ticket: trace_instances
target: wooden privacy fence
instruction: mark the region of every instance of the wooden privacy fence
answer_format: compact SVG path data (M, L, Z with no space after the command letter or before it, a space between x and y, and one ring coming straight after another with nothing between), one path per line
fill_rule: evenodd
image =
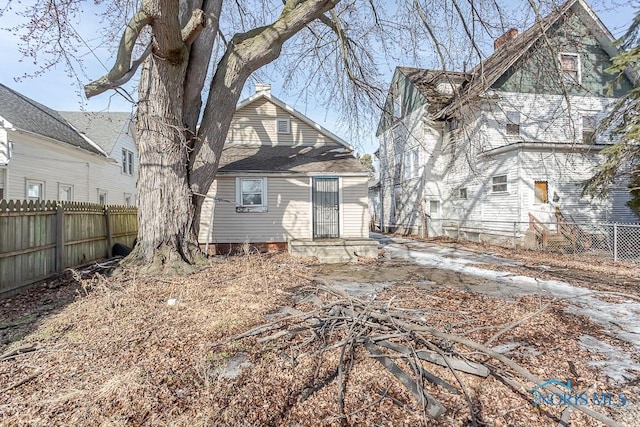
M118 242L131 246L137 234L137 209L133 207L111 206L77 202L35 201L12 201L0 200L0 297L32 283L47 278L68 268L110 256L112 245Z

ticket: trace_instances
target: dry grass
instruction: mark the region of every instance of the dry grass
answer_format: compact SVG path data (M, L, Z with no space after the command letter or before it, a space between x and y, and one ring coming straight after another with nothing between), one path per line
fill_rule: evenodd
M314 272L309 265L282 255L251 255L231 257L223 262L214 262L208 270L187 277L161 278L137 275L134 270L110 279L97 276L85 281L74 301L58 311L41 317L26 336L6 349L32 343L40 350L0 362L0 391L36 373L34 378L0 394L0 425L99 425L246 426L269 425L297 426L340 425L335 373L340 350L316 351L343 338L339 333L328 333L312 343L303 343L300 336L259 344L255 337L228 342L228 338L263 322L282 307L295 305L294 298L310 282L301 277ZM603 374L587 363L595 357L581 348L577 339L585 332L607 341L606 334L583 317L565 314L560 303L503 335L496 344L520 340L540 353L521 352L509 355L542 378L569 378L580 387L605 386L608 391L639 395L637 385L609 386ZM381 301L390 301L396 307L422 309L432 326L482 342L497 332L495 326L508 324L540 308L547 301L530 295L509 301L448 288L432 291L403 282L378 294ZM360 346L354 353L354 363L346 384L345 425L421 425L424 414L408 392ZM547 413L533 409L531 394L519 394L493 377L483 379L460 373L470 395L480 425L557 425L558 409L546 408ZM434 425L469 425L470 417L465 399L427 384L426 388L449 408L443 420ZM231 356L245 352L252 366L235 379L222 378L219 374ZM456 350L506 372L497 362L452 343ZM425 365L430 371L455 385L456 380L448 369ZM597 425L577 412L570 418L574 425ZM578 377L573 376L567 361L573 361Z

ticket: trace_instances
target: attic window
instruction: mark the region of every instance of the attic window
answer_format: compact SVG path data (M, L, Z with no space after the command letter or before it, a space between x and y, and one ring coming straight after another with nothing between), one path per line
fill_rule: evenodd
M595 133L597 126L597 120L595 115L582 115L582 142L584 143L591 144L595 142Z
M580 67L580 56L576 53L560 53L560 68L563 80L566 83L572 83L576 84L581 82Z
M506 131L507 135L520 135L520 113L517 111L506 111Z
M287 119L277 119L276 122L277 133L280 134L290 134L291 132L290 119L286 118Z

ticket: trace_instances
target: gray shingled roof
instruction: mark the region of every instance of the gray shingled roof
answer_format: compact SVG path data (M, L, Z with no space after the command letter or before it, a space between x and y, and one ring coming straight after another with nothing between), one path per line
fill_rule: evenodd
M340 146L263 146L231 145L224 148L222 154L219 166L219 172L246 172L250 171L271 172L325 173L347 173L351 172L362 173L367 171L353 155L352 152Z
M104 155L99 149L86 140L57 112L13 90L0 83L0 116L10 122L15 128L40 135L81 148L95 154Z
M75 127L79 131L87 136L109 154L111 152L120 134L125 133L132 135L133 130L129 128L130 119L132 115L130 112L76 112L60 111L59 113Z

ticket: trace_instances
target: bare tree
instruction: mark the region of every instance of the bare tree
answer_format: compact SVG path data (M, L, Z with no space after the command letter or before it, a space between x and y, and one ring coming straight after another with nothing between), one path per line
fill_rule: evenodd
M108 73L85 86L87 97L118 89L141 70L138 91L136 137L140 162L138 186L139 220L138 245L128 258L128 262L147 266L148 271L189 271L201 258L197 242L199 218L203 199L214 179L226 136L243 87L250 75L283 55L283 60L277 65L289 81L311 94L321 87L325 102L338 103L344 118L357 122L372 112L378 116L384 104L386 85L382 69L385 65L437 63L444 69L469 67L484 58L486 42L505 32L513 23L515 9L491 0L399 0L392 4L379 0L263 0L227 2L220 0L94 0L94 5L102 6L107 39L114 34L108 30L123 28L112 68ZM25 43L23 53L36 58L48 53L44 68L61 61L72 69L86 59L76 53L77 47L86 42L73 28L83 13L83 0L36 0L34 7L24 8L22 14L28 18L28 24L20 29Z

